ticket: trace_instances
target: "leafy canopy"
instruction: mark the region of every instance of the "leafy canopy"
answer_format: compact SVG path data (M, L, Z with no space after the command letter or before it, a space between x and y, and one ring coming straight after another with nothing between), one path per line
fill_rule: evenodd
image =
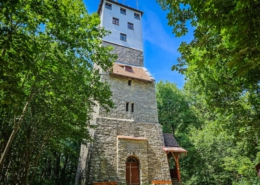
M239 85L243 85L247 87L253 85L258 85L260 78L259 72L260 66L260 47L259 43L260 37L260 30L258 29L260 24L260 16L258 12L260 11L260 2L252 0L229 0L231 1L221 0L216 1L214 0L203 1L197 0L157 0L165 10L168 10L167 20L169 20L168 24L173 27L173 33L177 36L181 36L187 34L189 22L190 24L195 27L194 34L194 40L190 43L182 43L179 49L182 55L178 65L173 66L172 70L178 70L183 73L187 74L189 70L195 70L198 68L203 68L209 65L213 67L217 65L222 65L233 72L234 77L243 78Z
M178 49L182 56L178 59L178 64L173 66L171 70L176 70L186 75L187 82L185 86L194 98L199 97L202 103L200 107L193 101L190 103L196 105L195 114L202 124L202 128L192 128L189 138L193 145L192 151L195 151L199 159L203 159L208 164L204 165L213 173L210 176L205 173L205 184L213 182L217 184L239 184L239 182L244 182L250 184L258 184L255 175L254 167L259 161L259 138L260 128L259 124L260 112L260 90L260 48L259 44L260 32L258 28L260 24L260 2L253 0L210 0L206 1L194 0L157 0L168 13L167 17L170 26L173 26L173 33L179 37L187 33L189 23L194 27L194 38L191 43L183 42ZM196 173L191 179L190 184L194 184L201 179ZM187 177L192 174L187 170ZM217 156L221 156L224 152L225 156L214 158Z
M69 150L68 154L62 154L68 144L79 147L79 142L91 140L87 129L92 108L97 102L107 110L112 107L113 103L110 99L111 93L108 84L101 82L99 71L93 65L98 65L104 70L109 69L115 59L115 55L110 54L111 48L101 46L102 39L108 32L99 27L100 21L97 14L89 15L82 1L78 0L61 0L57 1L51 0L12 0L0 2L0 102L0 147L1 159L0 163L1 181L7 184L24 184L36 182L35 178L41 178L44 172L46 176L53 173L50 169L46 174L46 161L54 161L49 157L54 156L63 160L74 154ZM45 179L38 179L39 183ZM46 156L42 156L43 152ZM64 158L60 157L66 155Z

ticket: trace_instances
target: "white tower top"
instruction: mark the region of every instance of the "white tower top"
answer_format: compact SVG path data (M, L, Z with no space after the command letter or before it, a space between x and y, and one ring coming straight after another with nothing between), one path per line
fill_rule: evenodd
M110 30L111 34L103 38L103 41L127 47L138 50L143 51L142 30L142 18L143 12L141 11L117 2L116 0L101 0L98 11L100 15L101 19L101 26L105 27L106 30Z

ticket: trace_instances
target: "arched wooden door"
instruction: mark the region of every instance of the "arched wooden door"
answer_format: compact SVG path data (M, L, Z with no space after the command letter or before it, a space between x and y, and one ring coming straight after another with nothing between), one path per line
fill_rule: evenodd
M127 158L126 165L126 184L129 185L140 185L139 174L139 164L138 160L134 157L131 156Z

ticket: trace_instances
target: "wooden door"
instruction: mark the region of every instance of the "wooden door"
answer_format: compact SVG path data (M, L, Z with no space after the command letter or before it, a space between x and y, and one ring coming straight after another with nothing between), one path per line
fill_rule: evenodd
M137 159L133 157L129 157L127 160L126 165L126 184L129 185L140 185L139 176L139 164Z

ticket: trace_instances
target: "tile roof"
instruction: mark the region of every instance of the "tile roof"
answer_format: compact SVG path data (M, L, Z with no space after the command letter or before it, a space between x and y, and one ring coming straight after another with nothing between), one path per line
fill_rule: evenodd
M163 147L163 150L166 152L174 152L183 153L187 153L187 150L184 149L180 147L177 141L173 135L174 134L168 133L163 133L165 147Z
M168 147L179 147L179 145L177 141L173 135L174 134L168 133L163 133L164 141L165 146Z
M145 68L141 67L132 66L124 64L114 63L113 68L110 72L110 74L118 75L121 76L128 77L145 81L153 82L153 78L152 77L147 74L149 74L148 71L146 72Z

